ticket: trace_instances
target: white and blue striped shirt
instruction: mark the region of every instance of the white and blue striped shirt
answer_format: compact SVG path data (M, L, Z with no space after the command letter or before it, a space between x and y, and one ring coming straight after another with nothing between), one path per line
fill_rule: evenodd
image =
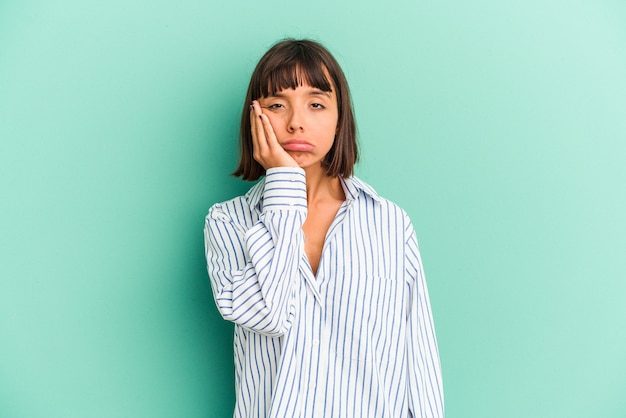
M346 198L327 233L317 275L313 273L304 250L303 224L307 214L305 172L298 168L274 168L245 195L213 206L206 217L205 234L206 256L215 301L222 317L235 323L234 345L236 388L235 418L284 418L288 417L371 418L442 417L444 413L441 370L429 299L415 233L406 213L396 205L380 197L366 184L354 177L341 179Z

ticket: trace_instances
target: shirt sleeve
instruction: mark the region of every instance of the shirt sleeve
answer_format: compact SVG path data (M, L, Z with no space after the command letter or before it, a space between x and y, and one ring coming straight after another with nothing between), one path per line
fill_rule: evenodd
M263 210L257 223L248 230L233 219L233 208L222 204L214 205L207 214L204 233L207 267L217 308L224 318L253 331L271 336L283 335L290 327L295 313L294 292L303 242L302 226L307 214L306 184L304 171L299 168L275 168L267 170L263 195Z
M406 272L410 287L407 336L408 372L409 416L417 418L444 418L444 403L441 367L428 292L415 232L407 217L406 240Z

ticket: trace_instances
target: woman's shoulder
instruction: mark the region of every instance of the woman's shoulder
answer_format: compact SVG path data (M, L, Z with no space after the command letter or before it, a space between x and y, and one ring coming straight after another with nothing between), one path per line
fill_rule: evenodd
M346 180L347 198L349 198L350 189L359 191L353 203L356 203L356 210L352 210L352 215L358 218L359 224L364 225L376 225L383 228L386 231L385 236L392 241L405 242L414 232L414 227L408 214L400 205L389 199L380 195L374 188L365 182L355 177L352 177Z

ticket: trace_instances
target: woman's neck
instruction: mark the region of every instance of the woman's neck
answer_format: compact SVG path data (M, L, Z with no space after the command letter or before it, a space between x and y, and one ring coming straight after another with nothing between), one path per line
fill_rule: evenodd
M311 167L305 169L306 175L307 200L309 204L329 199L345 201L345 196L341 182L338 176L332 177L328 175L325 168L320 166L315 168Z

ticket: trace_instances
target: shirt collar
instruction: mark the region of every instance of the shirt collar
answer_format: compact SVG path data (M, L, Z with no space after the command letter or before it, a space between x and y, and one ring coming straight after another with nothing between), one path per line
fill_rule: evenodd
M379 203L381 202L381 198L372 187L367 184L356 177L352 176L351 177L345 178L340 177L341 182L346 196L346 200L350 200L352 201L357 199L359 195L363 194L373 199L375 202Z
M346 178L340 177L340 179L347 201L354 201L362 194L372 199L377 203L381 203L381 198L373 188L361 180L354 176ZM248 191L245 196L250 207L254 208L260 212L262 211L262 206L265 178L263 178Z

